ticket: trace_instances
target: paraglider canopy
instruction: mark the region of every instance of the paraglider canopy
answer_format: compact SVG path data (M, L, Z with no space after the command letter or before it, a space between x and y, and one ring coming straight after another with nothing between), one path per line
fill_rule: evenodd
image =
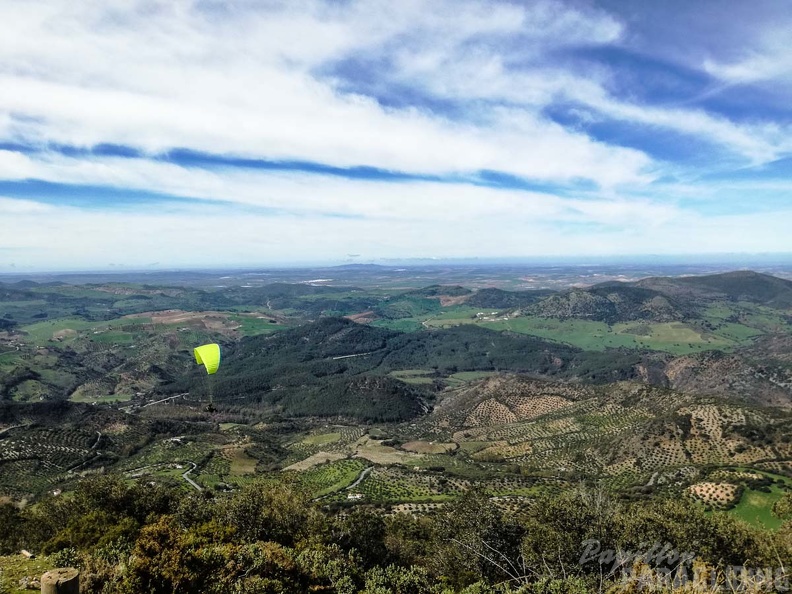
M196 359L196 363L204 365L208 374L215 374L219 368L220 360L220 348L218 344L207 344L194 348L194 354Z

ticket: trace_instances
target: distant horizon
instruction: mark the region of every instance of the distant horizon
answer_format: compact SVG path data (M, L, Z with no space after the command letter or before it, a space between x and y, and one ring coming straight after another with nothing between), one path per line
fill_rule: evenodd
M386 268L402 267L465 266L477 265L488 266L532 266L541 267L564 266L574 267L621 266L688 266L695 267L712 266L725 267L734 266L733 270L746 270L752 265L773 266L792 265L792 251L771 253L734 253L657 255L653 254L556 256L474 257L444 258L421 257L409 258L385 258L374 260L352 261L309 261L286 263L263 263L259 265L233 265L205 267L197 266L170 266L162 265L143 267L127 267L120 265L93 268L55 269L22 269L0 270L0 278L31 275L85 275L98 274L107 275L173 273L199 273L211 274L228 272L241 273L271 270L277 271L325 269L374 266Z

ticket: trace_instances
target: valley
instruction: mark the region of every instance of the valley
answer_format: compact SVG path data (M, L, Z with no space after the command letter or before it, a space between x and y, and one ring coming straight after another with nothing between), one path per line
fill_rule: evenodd
M792 363L787 346L792 344L792 281L753 272L645 279L580 286L581 277L566 287L517 290L484 285L475 274L464 284L420 286L425 274L399 279L416 287L397 289L382 282L382 276L352 268L354 286L310 282L215 288L124 283L6 282L1 285L3 331L0 338L0 493L22 503L70 490L86 476L110 472L130 480L147 479L187 490L233 491L253 481L291 482L326 507L377 506L389 512L429 513L466 492L479 489L503 508L520 509L540 494L562 492L582 483L603 485L627 501L677 494L709 509L728 509L752 523L776 528L770 509L789 487L792 468ZM221 372L209 382L190 360L193 345L220 342L224 353ZM765 491L755 491L756 481L769 483Z

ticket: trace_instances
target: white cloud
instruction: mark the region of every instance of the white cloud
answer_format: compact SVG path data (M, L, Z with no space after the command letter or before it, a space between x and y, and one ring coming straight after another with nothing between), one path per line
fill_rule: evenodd
M276 159L301 159L341 166L364 165L415 172L452 172L491 168L526 176L553 179L588 178L606 185L647 181L648 158L637 152L593 142L584 135L546 122L540 110L559 99L579 102L605 117L679 131L715 142L756 164L771 160L791 150L787 126L737 124L696 109L648 107L613 97L605 90L613 73L604 67L582 73L550 56L563 47L618 43L626 35L623 23L603 11L551 2L535 2L524 5L468 0L355 1L339 3L305 0L297 2L231 3L209 9L190 1L159 2L118 0L82 2L19 0L0 4L0 22L7 23L0 36L0 132L26 140L91 146L103 142L127 144L155 152L175 147ZM520 106L512 112L525 134L515 138L512 122L492 117L491 107L471 103L463 121L425 110L384 108L371 98L341 91L343 81L316 76L324 67L349 57L383 60L375 86L408 85L441 97L470 102L482 99ZM730 81L773 76L790 69L785 35L766 35L765 52L736 63L707 62L706 68ZM576 155L543 168L535 153Z
M425 68L415 54L405 52L393 76L404 83L419 87L438 97L469 101L475 99L506 102L536 113L558 101L579 104L590 110L589 117L593 120L605 118L649 127L645 135L651 136L653 128L670 130L708 141L756 165L768 162L792 151L792 128L771 123L736 123L721 115L713 115L702 109L675 106L669 107L649 105L614 96L608 89L616 75L604 67L594 68L585 74L547 61L526 67L522 64L511 68L498 47L483 45L472 51L468 48L452 48L441 56L436 56ZM730 66L718 66L722 75L738 77L740 72L759 78L792 70L792 59L785 47L772 57L765 56ZM710 64L706 67L714 72L717 66Z
M480 220L486 218L511 217L522 220L567 220L584 218L588 221L627 222L667 217L669 207L644 200L627 200L617 194L612 197L592 195L589 199L566 199L550 193L491 188L463 183L365 180L296 172L279 172L234 168L199 169L183 167L171 163L132 158L69 158L56 153L47 153L42 157L28 160L31 176L44 181L107 187L106 208L114 208L114 188L163 193L174 196L224 202L297 214L314 215L336 215L374 219L400 219L414 221L449 221ZM575 158L574 153L537 155L546 160L548 169L559 158ZM624 218L613 217L624 212Z
M60 207L45 213L19 211L14 217L0 216L1 248L17 248L13 258L18 271L26 268L65 269L103 268L111 263L140 268L153 261L167 262L169 266L193 266L260 265L310 260L343 260L348 253L361 253L363 258L475 256L486 257L556 255L666 254L785 251L788 247L788 226L792 211L741 216L711 217L681 216L647 225L645 216L625 225L632 207L624 204L625 212L615 214L614 225L573 227L568 230L537 216L534 220L504 216L454 221L366 219L358 220L309 216L270 216L197 208L172 212L119 212L89 211Z
M103 143L129 144L154 153L179 146L214 153L231 153L273 159L297 159L343 166L363 165L413 172L450 172L497 169L525 176L557 180L585 178L607 185L643 181L649 160L638 152L591 141L587 136L549 124L533 111L514 112L515 122L490 117L485 109L470 123L424 110L385 108L369 97L342 92L313 73L317 68L350 55L414 48L411 64L431 64L433 52L452 47L455 52L483 37L493 44L527 41L537 45L614 39L621 27L605 15L586 15L555 3L535 3L527 7L474 0L434 2L269 3L265 10L253 10L253 5L233 5L221 17L200 12L191 2L151 3L119 1L102 3L12 2L0 5L0 22L14 23L0 40L0 114L26 117L6 123L8 134L33 141L87 146ZM574 154L549 166L540 154ZM430 66L426 77L439 74Z
M762 32L758 38L743 46L740 58L728 60L711 58L704 60L703 66L706 71L727 83L738 84L772 81L781 82L788 84L792 82L792 57L789 50L790 27L792 27L792 20L787 13L785 22L775 24Z
M20 199L3 197L0 196L0 216L9 218L15 215L24 215L33 214L52 213L55 209L54 207L37 201Z
M0 247L26 248L37 263L63 266L163 260L163 253L189 264L206 236L217 240L210 264L257 263L365 252L369 257L554 254L785 249L781 227L790 222L789 211L748 217L740 235L737 218L697 217L675 205L680 198L716 200L724 194L697 184L656 183L676 171L637 150L597 142L578 130L552 122L543 111L558 101L575 104L593 120L618 120L653 129L669 129L716 144L756 166L792 152L792 135L787 124L738 123L696 108L647 106L607 91L618 74L604 66L583 72L563 57L570 48L629 43L631 25L585 3L464 0L237 1L213 4L183 0L10 0L0 3L0 140L40 145L42 151L28 155L0 149L0 180L31 179L109 187L106 206L95 210L49 206L30 200L0 199ZM479 170L495 170L572 188L592 180L598 189L568 197L562 193L501 190L466 184L356 180L305 173L263 171L240 168L187 168L149 158L69 157L45 149L51 143L82 146L110 143L138 147L149 155L177 148L274 160L300 160L344 167L361 166L472 179ZM788 53L779 39L769 39L739 60L708 62L708 70L730 83L786 77ZM111 189L140 190L226 203L159 207L159 213L128 204L120 214L113 202ZM454 108L432 108L429 100L388 107L363 94L368 85L385 96L407 90ZM359 85L349 85L350 57L374 64L375 72L351 74ZM69 249L52 248L54 236Z
M751 165L759 165L775 160L792 150L792 141L789 128L772 123L750 124L735 124L724 117L708 114L702 110L640 106L616 100L603 94L598 95L578 95L577 99L601 113L614 119L639 123L652 127L665 128L708 140L749 160ZM652 134L650 129L646 135Z
M19 180L34 176L35 166L31 160L26 156L16 152L5 150L0 150L0 179L11 180Z

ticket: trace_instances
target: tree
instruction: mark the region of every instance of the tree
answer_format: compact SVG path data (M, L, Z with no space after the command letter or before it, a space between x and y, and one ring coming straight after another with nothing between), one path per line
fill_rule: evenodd
M438 518L431 556L429 563L434 572L444 578L452 585L459 588L481 580L498 581L513 579L520 573L520 542L524 532L521 526L509 518L503 516L482 491L472 491L465 494L462 499L452 505Z
M360 557L362 564L366 569L387 563L388 551L385 544L386 526L381 516L364 509L355 509L340 522L340 531L336 538L339 544L346 550L354 549Z

